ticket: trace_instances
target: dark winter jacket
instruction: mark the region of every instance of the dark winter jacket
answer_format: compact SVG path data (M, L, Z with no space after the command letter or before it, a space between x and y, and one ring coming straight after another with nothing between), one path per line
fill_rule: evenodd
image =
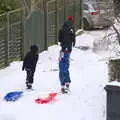
M71 25L67 20L62 27L59 32L59 41L62 48L63 53L64 51L71 52L72 50L72 46L76 45L75 44L75 32L74 27L73 29Z
M31 51L27 53L24 59L23 64L22 70L26 69L24 70L30 70L34 72L35 70L38 59L38 53L39 49L36 45L32 45L31 47Z

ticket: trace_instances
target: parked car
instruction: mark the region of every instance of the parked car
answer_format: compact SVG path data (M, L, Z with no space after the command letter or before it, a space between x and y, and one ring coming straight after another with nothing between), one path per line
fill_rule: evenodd
M96 2L86 1L84 1L83 8L83 25L84 29L99 28L104 27L108 27L112 25L114 21L113 13L112 9L107 6L106 7L103 2L103 5L99 6L98 5Z

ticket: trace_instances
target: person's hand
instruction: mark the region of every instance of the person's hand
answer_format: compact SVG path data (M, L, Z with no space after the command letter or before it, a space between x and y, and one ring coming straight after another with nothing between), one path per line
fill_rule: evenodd
M73 48L75 45L75 41L73 44Z
M62 43L58 42L58 46L59 45Z
M22 71L24 71L24 67L22 67Z

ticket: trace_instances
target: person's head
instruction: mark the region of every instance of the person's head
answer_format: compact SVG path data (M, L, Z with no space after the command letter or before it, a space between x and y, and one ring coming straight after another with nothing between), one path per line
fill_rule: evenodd
M30 51L34 54L38 54L39 50L39 49L38 45L34 44L32 46L31 44Z
M69 24L69 26L73 26L73 17L71 16L67 16L67 20Z
M63 28L69 28L70 26L70 25L68 21L65 21L63 25Z
M63 25L63 28L69 29L73 24L73 20L72 16L67 16L67 21L66 19Z
M67 16L67 20L72 21L73 21L73 17L71 16Z

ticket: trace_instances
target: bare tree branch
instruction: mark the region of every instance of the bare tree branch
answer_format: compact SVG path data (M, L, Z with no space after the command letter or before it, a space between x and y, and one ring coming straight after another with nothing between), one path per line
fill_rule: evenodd
M32 12L33 11L40 9L39 7L39 3L40 5L43 0L21 0L21 3L24 8L24 11L27 17L30 16L30 15Z

